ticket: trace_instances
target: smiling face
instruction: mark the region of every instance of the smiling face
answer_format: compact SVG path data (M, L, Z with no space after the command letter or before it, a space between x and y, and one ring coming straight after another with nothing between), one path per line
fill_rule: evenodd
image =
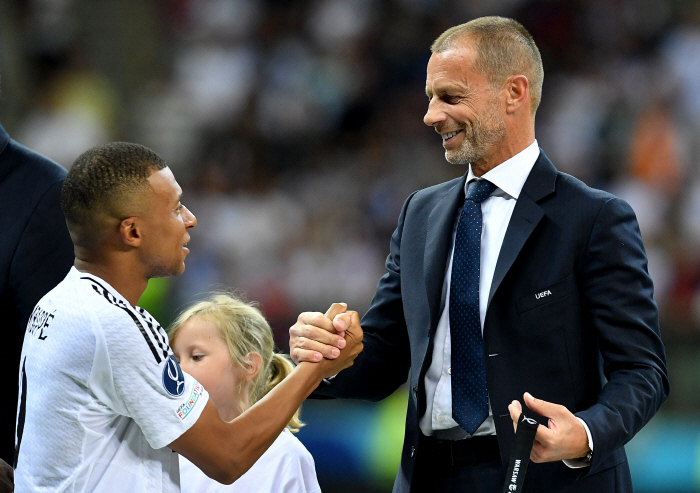
M185 269L184 261L190 250L185 246L190 240L189 230L197 224L196 218L181 202L182 191L169 168L166 167L149 175L148 181L152 189L148 194L144 210L140 216L140 230L142 235L139 253L141 261L145 267L147 277L164 277L181 274Z
M500 90L491 88L486 75L478 72L473 68L476 55L476 50L465 42L444 51L435 53L431 57L427 66L426 93L429 99L428 110L424 118L426 125L433 126L442 137L446 160L454 164L465 164L470 163L478 165L488 161L495 152L496 145L504 140L507 136L503 104L499 98Z
M178 331L171 345L173 352L183 371L187 372L200 382L208 392L222 419L226 421L230 421L239 415L247 406L248 399L247 376L244 371L233 363L228 347L221 337L215 324L195 315L186 321Z

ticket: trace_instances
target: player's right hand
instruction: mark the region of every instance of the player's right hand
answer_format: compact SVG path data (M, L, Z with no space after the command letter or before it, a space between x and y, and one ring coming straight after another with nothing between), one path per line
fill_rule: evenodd
M289 329L290 337L290 355L295 364L302 362L319 362L323 359L336 359L340 354L340 350L346 346L345 333L345 328L349 325L350 319L342 318L337 322L338 328L334 324L334 319L339 315L346 313L347 305L343 303L333 303L325 314L318 312L305 312L299 315L297 322Z
M336 375L344 369L352 365L355 359L363 351L363 334L358 313L354 311L349 311L336 315L333 319L334 328L338 331L344 331L346 345L335 359L322 359L319 365L323 367L325 379L326 378Z

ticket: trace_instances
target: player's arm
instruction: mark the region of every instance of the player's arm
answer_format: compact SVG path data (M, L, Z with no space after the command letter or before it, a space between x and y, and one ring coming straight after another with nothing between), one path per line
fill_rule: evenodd
M230 423L222 421L214 405L209 401L194 425L168 446L186 457L210 477L222 483L230 484L246 472L277 438L306 397L319 385L322 379L335 374L352 365L354 359L362 350L362 333L357 312L349 312L339 316L348 326L345 336L347 344L335 360L324 360L318 363L301 363L293 372L257 403Z

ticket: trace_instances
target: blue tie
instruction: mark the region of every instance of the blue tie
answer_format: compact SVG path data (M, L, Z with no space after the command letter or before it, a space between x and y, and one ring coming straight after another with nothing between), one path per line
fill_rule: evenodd
M475 180L469 183L466 199L459 220L456 234L450 287L449 314L451 341L451 366L452 412L453 419L466 431L472 435L488 416L488 399L479 306L480 251L482 226L481 202L488 198L497 187L486 180Z

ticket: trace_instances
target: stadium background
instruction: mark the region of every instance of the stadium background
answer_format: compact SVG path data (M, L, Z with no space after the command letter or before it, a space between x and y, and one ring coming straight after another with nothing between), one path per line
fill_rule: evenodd
M186 273L177 279L153 281L141 302L165 325L181 306L212 288L235 287L259 302L274 327L279 348L286 350L287 330L300 311L323 310L333 301L343 301L363 313L373 295L403 199L412 191L462 174L464 169L446 163L435 131L423 125L425 68L431 41L447 27L481 15L514 16L530 30L541 50L545 66L544 99L537 116L537 140L560 169L629 200L638 214L660 310L673 391L661 411L628 447L636 492L700 492L700 90L700 2L687 0L170 0L0 0L0 121L14 138L68 167L79 153L96 144L117 139L144 143L165 157L185 191L184 202L198 217ZM302 413L309 425L298 435L314 456L324 492L390 491L402 438L406 393L401 390L385 402L307 402Z

